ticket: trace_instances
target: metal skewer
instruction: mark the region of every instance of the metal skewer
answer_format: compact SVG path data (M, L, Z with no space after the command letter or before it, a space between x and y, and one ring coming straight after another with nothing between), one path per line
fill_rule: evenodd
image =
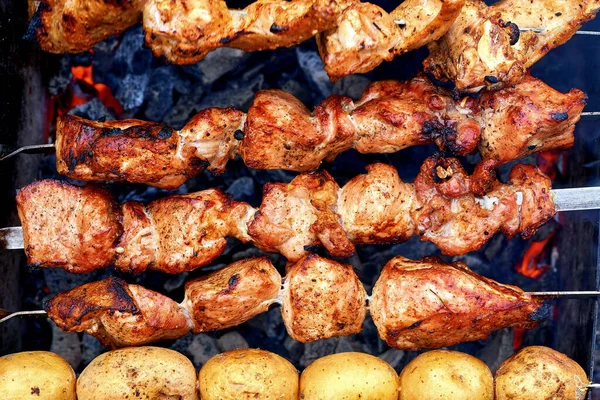
M519 27L519 31L524 32L531 31L537 33L544 33L546 29L538 28L523 28ZM587 35L600 36L600 32L594 31L588 31L580 30L575 32L575 34L580 35ZM395 23L403 29L406 25L406 21L404 20L394 20L394 24Z
M527 292L529 295L550 298L583 298L600 296L600 291L550 291L548 292ZM1 324L15 317L46 317L47 315L46 311L42 310L36 310L12 312L4 309L0 309L0 324ZM600 388L600 384L596 384L599 386L594 386Z

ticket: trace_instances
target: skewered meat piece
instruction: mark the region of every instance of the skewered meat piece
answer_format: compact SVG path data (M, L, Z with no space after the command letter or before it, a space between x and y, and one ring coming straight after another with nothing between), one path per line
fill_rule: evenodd
M323 160L331 161L341 152L354 148L362 153L390 153L415 145L435 143L440 149L464 156L479 148L485 161L494 160L488 164L490 168L540 150L569 147L573 140L573 129L585 104L585 93L575 89L565 94L560 93L528 75L521 84L493 93L486 93L480 101L470 97L454 100L452 94L434 85L422 76L406 82L384 81L370 84L356 103L344 96L330 96L311 113L302 103L289 94L278 90L259 91L245 118L242 112L232 109L207 109L200 112L181 130L177 131L163 125L135 120L100 122L67 115L59 117L57 128L57 171L71 178L81 180L113 180L143 183L162 188L176 188L205 168L214 172L223 172L228 160L239 153L249 167L261 169L285 169L303 172L317 169Z
M187 310L192 321L194 333L223 329L238 325L267 310L277 299L281 284L281 276L273 266L267 257L259 257L239 261L206 276L201 277L185 284L185 298L182 306Z
M501 184L496 180L492 182L486 195L479 197L474 196L472 186L477 183L468 175L458 160L433 157L426 160L414 182L419 206L413 214L418 235L424 240L430 241L440 247L445 255L460 255L481 247L499 231L511 237L519 232L525 238L531 237L541 225L554 216L555 212L550 195L551 181L533 165L517 164L511 170L509 184Z
M334 337L360 333L366 314L366 293L360 281L350 265L343 264L314 255L309 255L297 263L289 270L284 279L281 297L282 303L281 314L288 333L293 339L304 343Z
M72 332L85 332L98 338L103 345L110 348L141 345L180 337L191 331L186 314L174 300L138 285L128 284L123 280L113 277L109 277L100 281L89 283L58 294L45 305L46 312L61 329Z
M235 201L218 190L207 190L185 195L176 195L150 202L147 206L137 202L126 202L118 208L107 191L93 187L79 187L53 180L43 180L32 184L19 191L17 198L18 211L23 226L25 249L29 264L44 266L60 266L68 271L78 273L89 272L113 264L123 271L137 273L150 269L171 273L188 271L207 264L223 252L226 245L225 236L232 236L244 241L249 241L246 225L255 210L247 204Z
M437 79L452 81L460 91L477 91L484 87L495 89L519 83L528 69L552 49L568 41L585 22L593 19L600 8L599 0L543 0L532 2L524 2L517 0L502 0L487 7L482 0L467 0L455 22L441 39L428 45L430 54L424 63L425 70L432 73ZM520 32L519 28L530 28L541 31Z
M292 46L310 38L323 30L333 28L339 15L353 1L337 0L259 0L240 10L229 9L224 0L136 0L113 2L93 0L83 8L81 3L64 0L45 0L41 2L30 0L30 9L35 9L35 3L39 5L30 23L29 36L37 40L45 51L56 53L75 53L88 50L95 44L112 35L116 35L138 22L143 21L146 43L156 56L164 56L169 62L177 64L192 64L204 58L208 52L223 46L238 48L247 51L254 51Z
M331 80L335 81L344 76L356 73L367 73L384 61L391 61L394 57L423 46L438 39L446 33L458 15L465 0L406 0L390 13L371 3L354 3L343 11L337 21L336 26L323 32L317 36L317 44L327 72ZM400 26L394 21L403 21L404 25Z
M380 335L390 346L402 349L413 350L444 347L463 342L486 339L492 331L509 327L518 327L528 329L535 327L545 316L542 299L534 297L513 286L501 284L474 273L463 263L446 264L435 258L414 261L401 257L396 257L386 264L374 287L369 309Z
M162 295L115 278L89 283L52 297L44 309L61 329L72 332L84 332L97 337L107 347L134 346L182 336L191 330L195 333L228 328L242 323L267 310L271 304L280 303L283 320L289 335L294 339L305 343L328 338L359 333L367 311L365 290L351 266L312 254L292 265L282 283L281 277L266 257L258 257L239 261L186 284L184 301L179 305ZM474 273L463 263L446 264L435 258L413 261L400 256L388 261L374 287L369 308L380 336L392 347L409 350L444 347L466 341L485 339L492 331L508 327L534 328L545 315L542 298L530 295L513 286L503 285Z
M28 263L35 266L58 266L70 272L81 273L107 267L116 255L115 246L122 232L120 221L120 210L106 190L91 186L81 188L55 180L44 180L33 183L18 191L16 198L18 213L23 229L25 247Z
M204 58L208 52L223 46L238 48L247 51L255 51L293 46L312 37L317 33L335 26L337 18L345 7L353 2L342 0L257 0L241 10L229 10L225 1L191 0L151 0L146 3L143 20L146 42L152 50L155 56L165 56L168 61L177 64L192 64Z
M575 125L579 120L584 107L587 101L587 97L582 91L574 89L564 94L557 91L527 74L519 84L496 92L486 92L481 96L482 120L487 123L482 130L479 150L483 160L494 160L497 166L529 155L535 152L559 149L566 149L573 146Z
M469 176L456 159L434 156L425 161L413 185L402 183L393 167L377 164L370 166L366 175L355 178L341 189L326 172L300 175L289 183L266 183L262 204L258 210L245 203L235 201L218 190L207 190L185 195L177 195L154 201L146 206L136 202L128 202L114 209L106 192L77 187L50 180L37 182L23 189L17 197L28 262L42 266L61 266L73 272L87 272L113 263L121 270L136 273L151 269L174 273L192 270L209 263L225 250L227 236L253 242L258 248L282 253L293 263L310 254L316 245L323 245L332 255L349 256L354 252L354 243L394 243L407 239L414 231L424 240L432 241L447 255L457 255L480 249L496 232L529 237L556 212L550 194L550 180L534 166L518 164L513 167L508 184L501 184L489 169L477 167L475 175ZM102 193L100 207L88 213L87 196L93 204L98 193ZM79 255L92 246L90 260ZM85 208L67 210L74 203L85 204ZM65 225L61 219L66 212L72 222ZM97 236L103 239L96 245L93 238Z
M29 0L29 10L32 17L26 37L37 41L43 50L53 53L76 53L90 49L97 43L113 35L119 34L142 19L142 9L147 0L108 1L102 0L85 0L84 2L63 0Z
M354 253L355 248L348 238L335 209L338 198L339 186L327 172L321 171L316 173L299 175L289 183L266 183L263 190L263 200L259 210L248 226L248 232L256 246L266 251L276 251L295 262L307 254L307 246L321 244L333 255L341 257L349 257Z

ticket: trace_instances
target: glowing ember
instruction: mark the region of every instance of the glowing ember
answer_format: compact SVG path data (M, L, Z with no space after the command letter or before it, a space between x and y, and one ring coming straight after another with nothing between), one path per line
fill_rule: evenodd
M551 267L543 263L543 260L548 251L550 246L548 246L553 235L553 233L546 238L540 241L532 242L526 251L521 261L515 266L515 270L523 275L537 280L538 278Z
M72 71L74 79L80 82L84 82L95 90L98 98L107 108L111 108L116 114L120 115L123 110L121 105L117 99L113 95L109 87L101 83L95 83L93 80L92 65L88 66L73 66ZM73 95L72 104L73 107L88 102L77 95Z
M513 328L513 349L516 351L522 347L525 334L526 330L521 328Z
M561 171L564 173L564 167L566 166L564 162L567 159L564 157L560 157L566 152L559 150L554 150L550 151L541 152L536 154L536 159L539 169L553 180L556 178L558 172ZM558 165L561 160L563 161L563 165Z

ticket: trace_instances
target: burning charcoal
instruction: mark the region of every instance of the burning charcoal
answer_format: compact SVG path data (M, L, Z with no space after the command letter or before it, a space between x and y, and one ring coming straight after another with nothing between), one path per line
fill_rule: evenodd
M146 88L145 97L147 104L144 114L147 119L154 121L160 121L174 104L173 94L176 88L189 87L189 81L183 84L181 79L178 75L176 67L172 66L164 66L153 70L150 76L149 82Z
M87 365L95 358L99 355L104 352L104 348L96 338L90 335L86 334L82 336L81 342L82 358L83 365Z
M492 371L495 371L501 363L513 354L514 331L511 329L504 329L499 331L493 336L491 340L488 340L485 347L476 355L489 366Z
M398 368L401 362L405 357L406 353L405 351L391 348L387 350L378 357L390 364L394 368Z
M199 333L201 334L194 335L192 340L187 349L187 353L189 353L195 366L200 366L204 364L212 357L220 352L220 351L217 345L217 341L215 338L204 333Z
M216 91L212 90L202 100L199 105L199 109L203 109L211 107L226 107L231 106L246 111L252 102L255 94L258 90L265 89L264 80L264 76L260 74L253 75L252 73L244 74L240 79L227 81L226 87L222 90Z
M183 272L170 277L164 281L163 285L164 291L171 292L180 288L183 287L184 283L188 280L189 274L188 272ZM144 283L139 283L142 284Z
M290 79L283 82L278 85L281 89L293 95L306 105L312 103L311 92L307 87L298 81L294 79Z
M218 346L221 353L222 352L242 348L247 348L249 347L248 343L241 334L235 331L231 331L226 333L220 337L217 341Z
M299 364L299 360L304 353L304 349L305 345L295 340L288 336L284 340L284 346L288 353L290 361L295 364Z
M140 75L127 74L122 81L117 91L115 96L122 106L124 110L129 111L134 110L141 106L144 100L144 93L150 77L146 74Z
M52 343L49 351L59 354L76 370L82 362L83 356L81 346L81 341L78 334L68 333L64 331L55 324L51 324L52 334Z
M65 55L60 58L60 62L59 67L55 75L52 76L49 80L48 87L49 93L52 97L58 95L64 91L72 80L73 76L71 69L71 55Z
M241 177L234 181L229 188L225 191L239 201L243 201L247 202L254 201L256 197L255 185L253 180L249 177Z
M167 113L163 119L163 122L171 126L176 129L181 129L188 121L192 116L200 110L198 106L204 95L204 89L202 85L198 84L190 90L190 92L180 98L177 102Z
M340 79L334 84L332 89L332 93L337 94L348 96L354 99L358 99L366 87L371 81L367 78L361 75L350 75Z
M93 72L93 80L96 82L101 82L110 87L113 91L118 88L119 77L111 72L114 62L114 56L120 42L114 36L106 40L99 43L94 47Z
M343 352L358 351L350 343L348 338L342 337L336 337L327 339L305 344L304 348L304 352L299 361L300 365L304 367L307 366L317 359L330 354Z
M296 47L298 62L303 72L313 91L313 99L315 103L319 103L327 96L331 95L333 86L330 81L328 76L324 69L323 63L317 51L304 50L300 47Z
M194 65L183 67L184 71L191 74L201 80L206 85L210 85L226 74L238 68L242 63L248 59L249 55L250 54L238 49L222 47L210 52L204 59Z
M89 119L96 120L104 117L108 120L115 120L115 115L97 98L95 98L84 104L77 106L70 110L68 114L77 116Z
M114 64L113 69L118 75L123 76L129 73L139 74L148 68L152 59L152 55L150 50L143 47L144 37L142 27L139 25L128 30L123 34L114 56Z

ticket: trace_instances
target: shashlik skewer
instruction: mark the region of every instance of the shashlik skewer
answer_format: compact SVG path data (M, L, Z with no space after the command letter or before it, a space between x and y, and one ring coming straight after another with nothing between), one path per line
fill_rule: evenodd
M38 181L21 189L17 195L17 206L22 225L24 247L29 265L60 267L72 272L87 272L113 265L122 271L138 273L150 268L169 273L188 271L208 264L224 251L228 235L253 244L263 250L282 253L292 263L307 255L314 246L323 246L333 256L346 257L354 254L354 244L399 243L416 234L435 244L447 255L459 255L478 249L499 231L511 236L518 233L527 238L556 213L550 181L535 166L519 164L512 167L509 184L502 184L486 171L469 176L457 159L434 156L425 161L413 184L402 183L395 168L384 164L369 165L367 174L357 176L340 188L330 175L324 171L299 175L288 183L266 183L260 208L256 209L246 203L236 201L218 190L211 189L189 194L169 196L149 203L127 202L118 206L107 191L93 186L79 187L53 180ZM566 198L571 205L583 201L571 192ZM14 229L7 229L8 240L14 240Z
M92 121L68 115L58 117L56 139L57 171L73 179L93 181L113 180L147 184L162 188L175 188L205 169L215 172L223 171L228 160L239 154L249 167L260 169L283 169L304 172L317 169L323 160L332 160L340 153L353 148L362 153L391 153L410 146L432 143L457 155L465 155L479 149L487 169L540 151L569 148L574 142L573 132L586 101L585 93L575 89L563 95L537 79L527 76L519 85L496 92L485 93L477 100L469 96L455 100L451 93L434 85L427 78L419 77L407 82L387 81L373 83L366 88L360 100L354 102L348 97L335 95L328 98L311 112L299 101L288 93L277 90L258 91L247 114L231 108L223 109L212 108L201 111L180 131L161 124L137 120L109 121Z
M113 277L86 284L56 295L44 306L47 314L61 329L71 332L86 332L96 337L107 347L117 347L146 344L166 339L175 339L191 331L195 333L224 329L240 324L267 310L273 304L281 304L281 314L288 333L295 340L306 342L359 333L368 309L382 339L394 348L411 350L444 347L463 342L484 339L493 331L508 327L534 328L545 316L544 301L551 297L546 293L526 293L514 286L503 285L472 272L463 262L447 264L436 258L413 261L400 256L394 258L386 264L369 298L351 266L314 255L309 255L290 267L283 280L266 256L239 261L206 276L193 280L185 285L185 299L179 304L162 295ZM10 319L9 314L0 323Z
M488 7L482 0L466 0L459 16L444 36L437 41L428 44L430 54L424 63L424 69L440 80L452 81L458 90L475 92L483 88L496 89L520 82L528 69L552 49L568 41L584 22L593 19L600 8L600 2L596 0L547 0L532 2L522 2L518 0L502 0ZM520 27L529 28L524 32L519 32Z

